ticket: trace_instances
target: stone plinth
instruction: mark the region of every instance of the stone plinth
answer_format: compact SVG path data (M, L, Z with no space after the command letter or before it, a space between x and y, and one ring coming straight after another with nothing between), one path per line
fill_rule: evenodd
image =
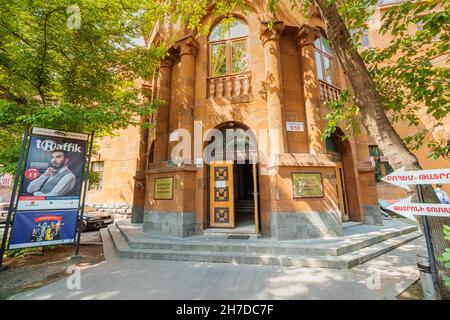
M321 238L338 237L342 236L343 232L340 213L335 211L330 211L328 212L283 212L271 213L270 219L271 231L271 236L278 240L289 240L302 239Z

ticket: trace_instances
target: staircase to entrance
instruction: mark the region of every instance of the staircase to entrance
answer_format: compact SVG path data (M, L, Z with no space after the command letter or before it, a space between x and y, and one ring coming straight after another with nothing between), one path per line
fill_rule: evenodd
M119 256L131 258L144 259L207 262L273 265L333 268L345 269L358 265L401 246L421 236L416 225L407 224L394 220L384 220L384 226L354 225L344 227L344 235L338 238L279 241L269 238L258 238L254 236L246 240L239 240L229 239L230 232L218 232L185 238L174 238L161 235L142 233L142 224L132 224L124 219L108 227L109 232Z

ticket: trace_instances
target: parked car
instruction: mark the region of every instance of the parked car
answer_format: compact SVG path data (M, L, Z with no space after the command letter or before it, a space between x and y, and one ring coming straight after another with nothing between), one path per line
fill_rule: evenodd
M398 215L394 212L388 209L387 208L392 205L401 200L402 199L379 199L379 203L381 211L382 214L386 217L392 216L394 217L398 217Z
M82 223L82 232L101 229L114 222L114 218L111 214L107 213L100 212L90 207L86 206L84 210L83 218Z
M9 204L10 203L0 203L0 224L5 224L6 222L8 212Z

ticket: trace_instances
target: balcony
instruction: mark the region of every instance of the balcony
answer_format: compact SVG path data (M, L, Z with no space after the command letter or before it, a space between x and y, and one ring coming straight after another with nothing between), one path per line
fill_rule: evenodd
M327 83L323 81L319 80L320 88L320 94L322 102L333 101L339 101L340 94L341 90L334 86Z
M226 104L248 102L252 100L251 87L251 73L241 73L243 74L230 75L218 77L208 78L208 99L215 104Z

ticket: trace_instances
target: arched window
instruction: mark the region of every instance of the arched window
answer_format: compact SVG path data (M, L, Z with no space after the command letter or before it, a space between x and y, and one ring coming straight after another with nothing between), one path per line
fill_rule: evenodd
M247 24L243 21L239 19L235 19L230 28L226 29L222 23L217 24L212 30L209 36L209 55L210 77L216 77L233 74L238 74L248 70L248 36L249 32Z
M334 84L333 70L332 63L333 58L331 46L329 45L328 40L323 37L319 37L314 41L315 47L315 54L317 73L319 80L323 81L329 84Z

